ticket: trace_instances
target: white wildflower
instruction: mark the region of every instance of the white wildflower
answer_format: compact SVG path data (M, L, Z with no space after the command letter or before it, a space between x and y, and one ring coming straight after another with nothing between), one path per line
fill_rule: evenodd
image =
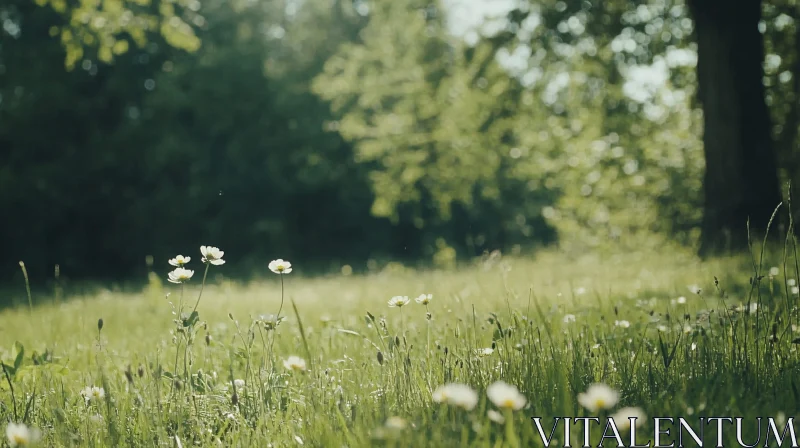
M478 396L477 392L467 385L455 383L451 383L438 387L433 393L433 400L438 403L445 403L453 406L460 407L468 411L474 409L478 402Z
M616 425L618 429L625 431L631 428L631 423L630 418L635 418L635 426L639 427L646 423L646 415L642 409L638 407L625 407L610 416Z
M182 267L186 264L190 262L191 258L192 257L185 257L182 255L177 255L176 257L171 259L168 261L170 265L178 267Z
M209 263L215 265L221 265L226 262L221 258L224 256L224 252L219 249L219 248L211 246L201 246L200 250L202 255L202 263Z
M493 348L482 348L474 350L479 357L482 357L489 356L493 354L494 350Z
M406 296L393 296L388 302L389 307L397 307L399 308L409 303L410 299Z
M497 381L489 386L487 389L487 396L492 403L499 408L503 409L520 410L525 405L527 401L524 395L521 394L517 388L502 381Z
M285 368L288 370L298 371L302 372L306 370L306 361L298 356L291 356L283 362Z
M432 298L432 294L421 294L420 296L415 299L415 301L419 304L423 305L427 305L431 302Z
M292 264L288 261L281 259L277 259L270 262L268 266L270 270L274 273L279 274L288 274L292 272Z
M102 399L105 397L105 392L103 388L94 386L89 386L91 387L87 387L81 391L81 395L83 396L87 403L94 400L94 401Z
M616 405L619 400L619 393L611 388L607 385L602 383L597 383L590 386L585 393L578 394L578 402L585 408L591 412L595 413L600 410L610 409Z
M168 281L175 283L183 283L188 281L193 276L194 272L193 270L189 270L184 268L179 267L168 273Z
M27 446L31 445L40 439L40 434L39 430L30 428L23 423L15 423L11 422L7 424L6 433L8 443L11 448Z

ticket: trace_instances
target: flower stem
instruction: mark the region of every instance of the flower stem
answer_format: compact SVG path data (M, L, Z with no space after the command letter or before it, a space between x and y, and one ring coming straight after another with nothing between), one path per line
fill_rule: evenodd
M201 287L196 304L193 310L194 313L196 311L203 293L204 287L206 281L207 275L210 265L210 263L206 263L206 268L204 272L203 279L201 285Z
M282 310L284 303L284 285L283 274L280 275L281 283L281 303L278 312L276 316L276 325L280 317L280 313Z
M515 432L514 428L513 415L513 410L507 409L505 414L506 426L505 424L506 440L512 448L519 448L519 441Z
M283 276L281 273L280 277L281 281L281 303L275 319L271 337L268 355L269 359L272 361L273 373L275 370L275 363L273 357L273 349L276 337L277 327L280 321L280 313L284 304L284 283Z

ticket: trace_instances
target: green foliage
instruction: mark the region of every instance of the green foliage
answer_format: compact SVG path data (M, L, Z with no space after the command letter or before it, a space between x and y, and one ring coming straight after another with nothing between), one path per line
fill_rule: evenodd
M782 180L787 181L797 178L800 173L800 166L795 155L798 142L798 128L800 124L800 51L797 19L799 6L795 0L783 0L763 4L763 20L765 47L764 80L767 104L770 108L774 126L773 135L776 141L781 170Z
M80 0L76 2L70 2L66 0L34 0L38 6L48 6L66 19L62 26L54 26L49 29L50 36L59 36L66 53L65 65L68 70L72 70L86 55L86 48L94 49L98 60L109 64L116 57L129 51L131 42L140 48L147 44L149 35L153 33L159 34L168 44L176 48L188 51L195 51L200 47L200 41L196 35L193 26L202 26L205 20L198 12L202 3L198 0L155 1L151 0Z
M700 180L703 166L699 132L700 115L689 105L693 94L691 67L677 58L690 32L682 3L651 2L631 13L626 2L609 2L602 9L585 2L530 6L509 15L516 32L506 30L485 37L472 47L447 34L438 3L409 1L386 3L373 12L360 42L346 45L326 65L325 72L316 79L315 88L341 118L341 135L353 142L360 161L371 164L371 180L376 195L372 213L398 219L403 211L416 226L427 229L438 223L464 220L463 216L452 217L453 203L464 209L474 237L491 245L551 240L548 224L570 238L565 243L582 248L624 238L632 247L652 239L652 234L679 236L685 243L693 240L691 230L698 224ZM650 63L670 76L665 85L638 89L636 98L625 92L630 83L623 75ZM530 54L530 60L511 70L498 61ZM482 234L488 220L504 229L503 236ZM638 42L627 55L626 41Z
M9 210L0 226L10 257L0 263L2 279L17 272L15 262L25 260L34 280L49 277L58 263L64 282L79 276L101 279L145 278L151 269L143 260L163 260L191 242L212 240L233 253L254 254L231 268L232 273L260 271L255 261L266 253L303 254L317 270L339 269L345 261L361 271L369 259L420 259L442 266L495 249L514 252L555 242L575 252L615 245L656 247L669 240L692 245L702 213L702 114L692 100L696 94L693 23L682 0L520 2L507 14L456 36L448 2L410 0L363 2L311 2L301 7L281 1L192 1L47 1L42 7L28 0L12 0L0 6L0 148L0 199L0 209ZM794 0L764 4L768 96L780 144L784 180L796 177L793 147L796 135L795 9Z
M343 137L354 142L357 160L370 167L370 178L375 197L372 207L373 214L411 223L416 227L440 236L442 227L450 228L443 236L462 248L470 241L474 250L521 242L537 228L536 240L547 242L554 238L541 219L541 208L552 196L545 191L532 191L523 200L517 192L522 179L513 178L507 151L515 144L512 127L522 118L516 115L521 87L494 61L496 46L488 41L475 48L467 48L447 35L440 10L433 3L412 1L385 3L372 13L362 35L363 42L344 45L338 54L327 62L324 73L315 80L314 90L330 101L334 113L341 116L340 131Z

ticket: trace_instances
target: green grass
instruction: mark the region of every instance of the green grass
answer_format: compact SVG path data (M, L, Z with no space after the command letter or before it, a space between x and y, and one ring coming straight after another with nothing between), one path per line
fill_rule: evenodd
M792 324L798 325L797 296L786 292L784 273L751 286L754 269L747 257L702 263L681 252L569 258L545 253L534 259L486 259L453 271L415 271L397 268L370 275L303 278L301 262L285 279L284 321L274 330L265 329L258 316L277 313L281 303L280 278L265 268L262 282L243 285L218 280L225 267L212 265L195 322L188 315L197 299L203 268L198 259L191 263L197 272L183 292L184 323L180 317L181 285L155 282L142 294L102 293L41 304L30 311L25 296L14 299L24 305L0 312L0 348L8 374L0 386L0 419L42 429L42 446L300 446L347 447L372 446L542 446L531 417L588 416L575 397L593 383L604 382L621 393L620 406L641 407L648 416L687 417L710 416L773 417L783 412L791 417L798 408L798 353ZM519 388L529 403L501 425L488 419L487 387L499 379ZM467 384L478 391L480 400L472 412L432 402L432 391L449 381ZM283 361L294 354L308 361L307 373L284 369ZM80 390L94 385L105 389L105 398L86 403ZM388 308L387 301L394 295L408 295L412 302L401 308ZM425 308L412 300L421 293L433 293L428 321ZM743 313L730 308L750 302L761 303L757 313ZM385 425L392 416L403 418L404 430ZM762 272L783 264L782 254L764 265ZM788 278L797 278L793 259L787 262ZM709 426L704 436L711 446L716 432ZM573 429L573 446L580 446L581 431ZM476 349L495 347L491 355L478 356ZM653 434L646 424L641 435L645 443ZM597 445L602 430L595 428L591 436ZM735 431L725 432L726 443L735 440ZM565 314L574 314L575 322L564 322ZM699 295L689 291L695 284L703 290ZM233 379L244 379L244 387L235 386ZM161 278L170 270L164 262Z

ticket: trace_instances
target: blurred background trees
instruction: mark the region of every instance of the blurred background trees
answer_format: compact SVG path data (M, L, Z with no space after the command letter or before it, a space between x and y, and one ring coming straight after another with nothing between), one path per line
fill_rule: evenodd
M444 265L494 249L519 253L552 243L575 253L607 247L652 248L674 241L712 254L741 243L747 218L761 228L782 196L781 185L800 176L794 148L798 138L800 75L796 0L750 1L739 10L721 1L633 0L337 0L315 1L281 0L9 0L0 5L0 230L3 243L0 277L9 278L23 259L35 276L50 275L56 263L70 277L121 279L144 273L147 255L156 263L204 244L218 245L232 255L230 272L247 272L270 254L326 269L346 262L361 270L369 259L429 260Z

